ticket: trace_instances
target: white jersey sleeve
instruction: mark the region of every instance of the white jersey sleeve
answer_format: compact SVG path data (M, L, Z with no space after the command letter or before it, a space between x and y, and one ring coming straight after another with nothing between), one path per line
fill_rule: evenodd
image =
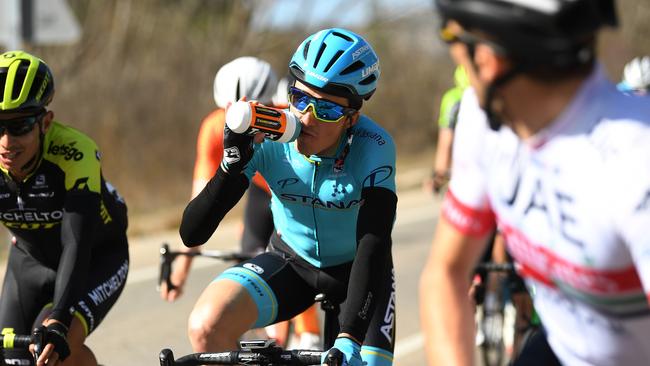
M463 233L474 236L480 236L485 234L493 228L495 220L488 200L484 159L482 152L489 130L486 115L480 107L473 89L467 88L462 98L454 138L452 158L452 175L448 192L442 205L442 214L450 223Z

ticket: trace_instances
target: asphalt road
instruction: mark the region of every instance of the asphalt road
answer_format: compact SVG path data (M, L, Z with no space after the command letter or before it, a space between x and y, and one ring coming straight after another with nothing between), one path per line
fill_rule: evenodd
M131 268L125 289L117 303L97 330L89 337L88 342L101 363L108 366L129 365L156 365L158 354L162 348L171 348L177 356L192 352L186 334L186 321L195 300L203 288L227 266L206 258L198 258L194 263L184 296L174 303L163 302L156 291L158 248L163 241L169 242L174 247L180 247L180 239L175 231L154 236L131 240ZM398 213L393 235L394 240L393 253L395 262L397 289L397 339L395 355L395 365L425 365L422 349L423 341L419 326L417 295L419 275L427 255L436 221L439 200L416 189L399 193ZM229 249L237 246L238 223L232 222L220 227L210 241L205 245L204 249Z

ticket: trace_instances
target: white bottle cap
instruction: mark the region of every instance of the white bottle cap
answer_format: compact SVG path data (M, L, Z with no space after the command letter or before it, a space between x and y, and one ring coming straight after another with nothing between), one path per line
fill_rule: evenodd
M251 108L248 102L243 101L239 101L230 105L227 111L226 116L226 123L229 128L234 132L240 134L245 133L250 126L251 112Z

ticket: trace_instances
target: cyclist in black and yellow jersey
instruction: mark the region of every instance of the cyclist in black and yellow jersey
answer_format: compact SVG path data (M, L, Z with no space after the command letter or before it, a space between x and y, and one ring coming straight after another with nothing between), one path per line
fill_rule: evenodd
M54 94L53 75L48 66L40 59L22 51L11 51L0 56L0 220L13 235L0 302L0 327L3 333L29 334L34 326L45 326L45 344L36 365L98 365L94 355L84 344L85 338L99 325L122 291L128 270L127 220L125 203L115 190L102 176L99 151L94 141L82 133L53 120L55 114L47 108ZM5 363L13 365L33 365L33 358L27 351L5 350Z

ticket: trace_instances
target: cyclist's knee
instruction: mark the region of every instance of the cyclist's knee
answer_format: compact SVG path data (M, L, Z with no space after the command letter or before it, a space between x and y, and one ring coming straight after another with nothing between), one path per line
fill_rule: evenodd
M257 316L257 310L255 304L245 288L236 282L225 280L218 280L209 285L200 297L190 315L188 323L188 335L195 351L199 352L224 350L235 347L238 338L255 323Z

